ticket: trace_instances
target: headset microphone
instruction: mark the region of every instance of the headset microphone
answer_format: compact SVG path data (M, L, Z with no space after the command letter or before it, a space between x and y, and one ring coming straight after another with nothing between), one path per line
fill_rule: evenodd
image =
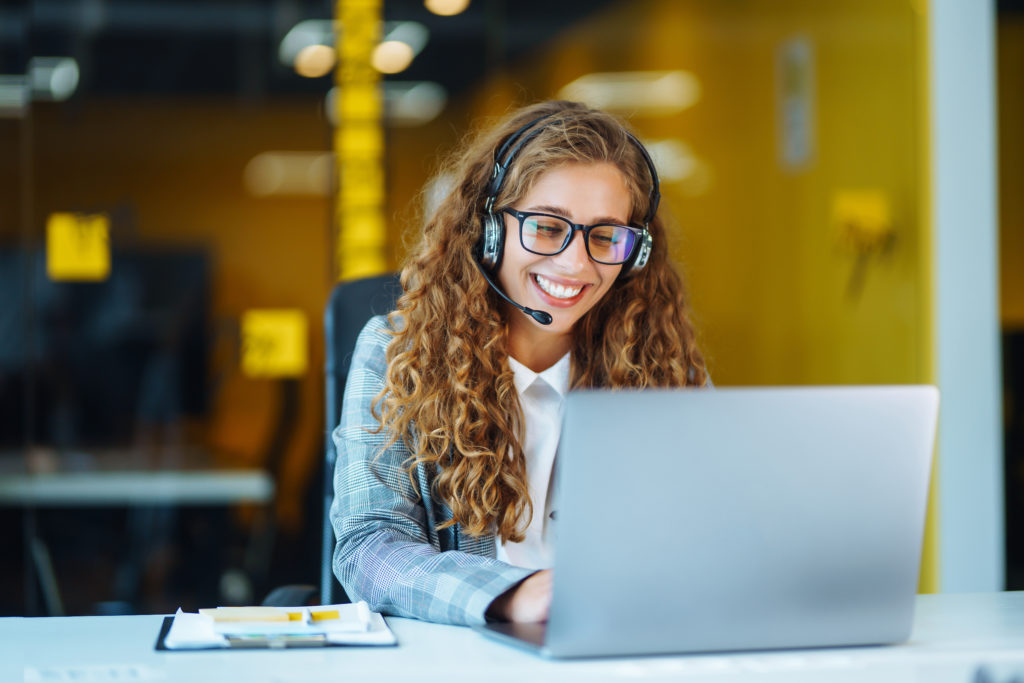
M503 299L515 307L531 317L540 324L545 325L550 325L553 320L552 316L548 312L532 309L524 306L514 301L500 289L487 273L480 263L474 259L474 263L485 279L494 291Z

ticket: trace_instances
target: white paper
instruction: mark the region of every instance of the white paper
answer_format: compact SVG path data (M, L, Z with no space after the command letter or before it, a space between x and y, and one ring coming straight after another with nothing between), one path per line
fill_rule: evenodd
M341 619L308 624L302 622L274 623L230 623L230 633L249 635L311 635L324 634L328 643L336 644L371 645L395 645L395 638L380 613L371 613L364 603L316 606L314 610L338 610ZM179 607L164 642L167 649L230 648L229 639L216 628L212 620L200 614L183 612ZM296 607L282 609L293 611L300 611L308 608Z
M362 633L369 629L370 612L366 603L362 602L338 604L309 607L287 607L277 608L285 612L301 612L304 618L300 621L269 622L265 621L213 621L206 615L199 615L211 621L214 632L224 635L315 635L333 633ZM313 621L310 612L335 611L339 614L337 619Z
M185 613L180 607L176 613L170 629L164 640L165 646L170 649L187 649L217 647L228 647L228 640L214 631L210 620L196 613Z

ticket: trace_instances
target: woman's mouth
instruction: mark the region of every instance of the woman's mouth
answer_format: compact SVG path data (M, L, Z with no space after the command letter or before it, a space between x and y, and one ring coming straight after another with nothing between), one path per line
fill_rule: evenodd
M567 302L578 297L584 288L584 285L569 286L560 284L548 279L541 275L534 273L532 276L534 281L541 290L550 297L557 300Z

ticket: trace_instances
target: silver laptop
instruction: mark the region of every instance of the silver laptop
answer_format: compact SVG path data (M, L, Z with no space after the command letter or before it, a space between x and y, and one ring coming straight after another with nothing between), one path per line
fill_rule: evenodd
M479 630L504 641L533 648L550 658L887 644L907 640L912 623L938 408L938 390L929 386L895 386L573 392L568 397L558 462L560 491L553 597L549 623L533 625L488 624Z

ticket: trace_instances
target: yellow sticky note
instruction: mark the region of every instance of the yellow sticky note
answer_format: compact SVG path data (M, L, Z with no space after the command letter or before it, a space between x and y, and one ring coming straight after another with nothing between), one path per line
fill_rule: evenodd
M289 617L287 612L276 607L256 606L247 607L241 606L210 608L199 609L198 613L211 619L215 622L248 622L252 621L271 622L289 621Z
M111 261L109 239L109 218L104 214L52 213L47 222L47 243L46 248L48 277L55 281L101 281L109 276Z
M310 613L312 621L317 622L319 621L336 620L340 618L340 612L337 610L321 610L317 611L311 610Z
M832 200L832 220L837 238L843 245L858 251L883 247L891 238L894 230L889 199L884 192L876 190L841 190L834 194Z
M243 374L252 377L276 378L301 376L306 372L308 364L308 325L305 313L297 309L254 309L245 312L242 317L242 338L241 361Z

